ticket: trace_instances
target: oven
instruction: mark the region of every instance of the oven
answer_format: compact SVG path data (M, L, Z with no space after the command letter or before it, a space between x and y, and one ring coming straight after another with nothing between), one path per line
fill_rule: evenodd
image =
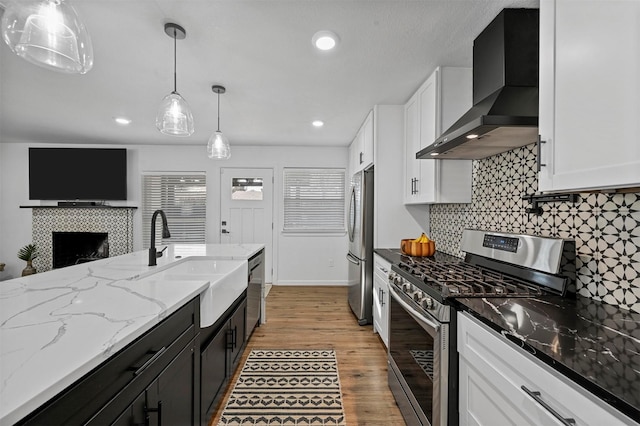
M456 330L455 319L451 306L439 302L395 272L389 275L390 312L389 321L389 384L407 425L426 425L441 426L457 423L457 352L455 348L455 338L451 339L451 332Z
M448 426L458 424L458 358L456 344L456 317L454 304L457 297L543 297L548 294L568 296L575 292L575 244L572 240L528 235L464 229L460 247L466 254L464 260L439 252L429 257L413 257L402 255L400 262L392 265L389 275L390 312L389 323L389 385L408 425Z

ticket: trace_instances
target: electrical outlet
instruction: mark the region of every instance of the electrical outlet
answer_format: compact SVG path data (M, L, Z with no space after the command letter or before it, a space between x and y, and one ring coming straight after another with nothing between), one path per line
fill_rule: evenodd
M333 259L329 259L328 262L328 266L330 267L334 267L334 261Z

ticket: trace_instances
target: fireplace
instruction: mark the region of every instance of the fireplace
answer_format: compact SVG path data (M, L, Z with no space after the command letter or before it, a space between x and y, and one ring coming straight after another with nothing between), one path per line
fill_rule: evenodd
M133 250L133 213L136 207L101 206L85 207L32 206L33 236L33 241L39 249L40 255L33 262L39 273L62 266L54 265L53 255L54 251L53 233L84 233L108 235L108 253L103 245L102 249L92 249L79 254L80 263L89 260L95 260L92 254L94 250L99 254L111 257L129 253ZM74 259L71 265L78 260ZM97 248L101 246L97 244Z
M53 269L109 257L108 233L98 232L52 232L53 257Z

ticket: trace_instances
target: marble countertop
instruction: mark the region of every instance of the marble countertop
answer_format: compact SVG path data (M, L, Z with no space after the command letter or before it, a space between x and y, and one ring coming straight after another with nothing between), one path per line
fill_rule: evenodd
M204 280L182 281L156 279L153 275L189 260L206 259L246 260L264 248L263 244L195 244L191 245L169 245L157 261L157 266L148 266L148 250L141 251L0 282L0 425L11 425L40 406L194 298L209 289L209 282Z
M516 344L573 380L633 419L640 419L640 314L580 296L576 300L552 296L537 298L462 298L456 300L461 306Z

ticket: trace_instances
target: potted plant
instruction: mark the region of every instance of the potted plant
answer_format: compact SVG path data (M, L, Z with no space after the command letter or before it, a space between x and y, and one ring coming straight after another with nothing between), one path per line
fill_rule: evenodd
M23 260L27 262L27 266L25 268L22 272L22 276L25 276L33 274L37 272L36 268L32 266L32 261L39 255L38 250L35 244L27 244L19 250L17 255L19 259Z

